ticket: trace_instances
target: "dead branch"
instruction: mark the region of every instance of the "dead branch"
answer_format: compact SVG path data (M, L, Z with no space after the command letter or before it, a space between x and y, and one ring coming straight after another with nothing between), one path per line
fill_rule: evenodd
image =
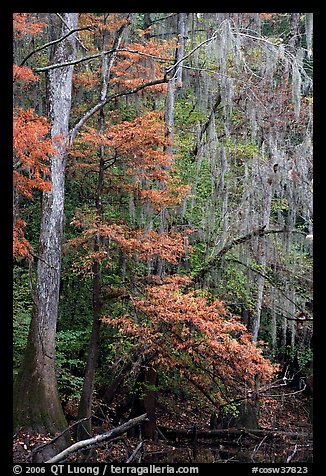
M177 66L190 56L203 45L208 43L216 38L218 32L216 30L213 35L209 38L205 40L198 45L194 48L188 53L181 58L173 64L173 65L166 69L166 73L165 74L167 75L171 73L172 75L172 77L175 73Z
M131 455L127 460L126 463L130 463L134 462L137 457L141 451L143 447L143 442L141 441L137 446Z
M212 119L212 117L216 112L220 104L222 99L220 94L218 94L217 98L214 104L208 119L204 125L202 127L200 131L198 140L195 145L193 149L190 153L192 156L196 157L197 155L200 143L204 135L207 130Z
M82 42L78 36L79 35L75 35L75 38L78 43L82 48L84 51L88 51L88 50ZM64 19L61 14L56 12L55 14L68 29L69 29L69 27L67 23ZM92 26L90 31L94 28Z
M33 55L36 53L41 51L57 43L62 41L72 34L79 31L89 30L89 31L93 30L91 26L85 26L87 27L76 28L71 30L67 33L61 37L57 39L47 43L35 49L28 54L22 61L20 65L21 66L23 66L28 59Z
M106 55L109 55L115 52L117 50L112 49L108 50L97 53L71 61L57 63L53 64L43 67L37 68L33 68L33 71L38 72L43 72L51 70L68 66L76 65L83 62L102 57Z
M289 463L291 461L295 454L296 454L298 445L296 444L293 451L291 455L290 454L286 461L286 463Z
M152 58L157 59L163 62L169 61L159 56L145 53L138 50L134 50L126 48L120 48L122 49L114 48L110 50L105 50L97 53L74 60L70 61L52 64L44 67L37 68L33 68L33 71L38 72L43 72L72 65L76 65L80 63L99 58L114 53L127 52L136 54L136 55L148 57Z
M113 94L109 96L105 99L100 101L85 113L82 117L69 132L70 144L72 144L75 137L80 128L84 125L84 123L98 111L104 107L108 103L118 98L136 93L148 87L154 86L160 84L166 83L167 79L165 77L160 79L147 82L140 85L132 89L123 91Z
M227 436L230 437L247 436L254 439L258 439L258 437L274 437L283 436L296 437L301 437L306 438L308 433L303 433L277 430L259 429L233 428L226 428L228 429L205 430L197 430L197 438L206 438L223 437ZM192 438L194 434L193 428L189 429L181 429L162 426L159 426L160 431L164 434L166 438L175 439L173 438L179 437Z
M82 422L90 419L93 416L85 418L84 418L74 423L58 434L51 440L44 443L38 446L32 450L32 455L39 452L41 449L52 444L60 438L66 433L72 429L73 427Z
M221 249L216 255L209 259L208 263L198 272L195 278L197 279L201 278L210 271L210 269L218 264L223 256L232 248L237 245L248 241L257 236L261 237L265 235L271 234L290 233L294 233L303 235L307 235L303 231L299 230L292 230L286 228L276 229L266 229L264 225L258 228L251 231L245 235L241 237L235 239L230 242Z
M86 439L78 442L72 445L61 452L47 461L45 463L56 463L60 461L64 460L69 456L84 449L88 449L95 446L98 446L126 432L133 427L147 420L147 414L143 414L126 422L120 426L117 427L109 431L91 438Z
M309 316L303 312L300 312L295 315L296 316L290 317L285 317L285 319L294 321L298 322L313 321L313 318Z
M257 452L268 436L269 435L265 435L258 445L256 445L251 455L251 458L252 462L255 462L254 457Z
M228 260L239 264L246 267L248 269L261 276L265 279L274 287L290 302L301 312L309 316L309 313L306 311L298 304L294 301L285 293L281 287L277 285L274 279L270 278L267 274L263 273L259 270L245 263L235 258L231 258ZM308 320L312 321L314 319L310 316ZM295 320L300 321L300 318Z

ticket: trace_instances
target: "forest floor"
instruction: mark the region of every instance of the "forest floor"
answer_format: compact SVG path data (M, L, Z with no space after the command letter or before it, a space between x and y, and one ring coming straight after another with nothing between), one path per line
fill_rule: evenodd
M290 463L301 462L307 463L313 461L312 433L312 425L309 420L309 410L311 406L311 397L306 396L303 392L297 392L287 387L279 387L266 396L261 404L258 435L248 432L238 433L226 432L221 436L209 437L209 433L203 438L194 438L194 433L190 431L190 435L175 436L173 440L164 439L164 428L172 428L176 430L193 430L204 432L209 431L210 412L205 407L199 406L197 402L174 396L170 399L166 396L159 406L157 413L157 424L162 430L157 441L142 440L141 450L132 462L155 463L172 463L239 462ZM125 463L139 444L139 438L132 438L124 436L95 448L90 462L100 462ZM31 434L21 431L16 434L13 441L13 462L31 462L36 449L41 445L51 440L50 435ZM116 426L108 421L99 427L93 427L94 435L106 431ZM78 463L78 454L74 454L69 461Z

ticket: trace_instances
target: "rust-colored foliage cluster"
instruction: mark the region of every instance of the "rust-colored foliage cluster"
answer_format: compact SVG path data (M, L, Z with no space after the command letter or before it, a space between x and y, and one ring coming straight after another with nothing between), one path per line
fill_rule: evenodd
M25 239L24 229L26 225L26 221L20 218L14 219L13 232L13 254L15 258L21 258L28 257L30 253L32 248L30 244L26 238Z
M32 192L34 188L49 192L51 186L50 182L44 178L49 174L48 161L48 156L54 152L51 139L46 137L49 132L49 125L46 117L38 117L32 108L25 110L17 108L15 112L13 127L13 142L15 159L14 168L14 185L17 192L28 198L32 198Z
M25 86L32 82L38 80L38 76L36 76L30 68L26 66L20 66L14 63L13 68L13 80L22 82Z
M78 166L84 168L93 168L94 156L91 151L104 145L108 155L114 158L116 164L124 169L124 174L118 178L121 189L134 193L136 199L150 202L158 210L163 206L173 206L180 202L189 191L189 186L181 184L174 171L173 157L165 151L169 141L165 135L165 124L160 111L146 113L131 121L125 121L113 125L108 123L104 133L100 133L94 128L88 127L86 131L80 134L77 144L78 155L84 157L85 161ZM114 182L116 170L112 174L108 169L107 174ZM86 152L81 150L86 146Z
M15 37L21 39L28 35L34 36L42 32L45 27L47 26L45 22L38 21L35 16L30 13L13 13L13 29Z
M51 187L49 176L48 158L54 151L51 139L48 136L50 128L47 118L37 116L33 108L24 109L18 106L14 110L13 133L13 159L14 213L13 236L13 253L16 258L23 258L29 256L31 250L31 246L24 234L26 223L19 215L19 209L18 204L21 197L32 199L34 190L49 191ZM43 22L39 22L31 13L14 13L13 18L14 36L21 40L27 35L34 36L40 33L47 25ZM38 78L29 67L13 64L13 81L19 81L25 87Z
M153 230L149 231L145 231L141 229L135 229L123 224L114 223L110 224L103 222L99 217L95 217L90 214L78 212L71 223L75 227L85 228L77 237L69 241L69 248L83 249L88 251L84 256L80 256L75 265L76 271L92 275L92 265L95 261L100 262L106 261L107 263L111 262L114 251L117 247L124 252L126 256L136 258L144 261L156 256L172 264L177 264L179 260L186 252L188 248L187 240L182 233L174 232L166 232L160 233ZM92 245L95 237L102 237L102 243L101 250L97 252L92 251Z
M116 61L113 62L110 74L110 87L115 92L131 89L153 80L161 78L164 65L173 62L173 56L177 40L164 40L144 39L145 31L139 29L132 32L132 42L122 41L116 52ZM98 52L98 44L100 43L105 51L113 51L117 32L125 25L131 22L127 14L113 13L100 15L92 13L81 13L79 23L81 27L88 26L90 30L81 31L79 35L89 54ZM101 68L98 63L77 66L74 76L74 86L79 89L84 88L90 91L96 86L100 87ZM153 85L150 91L146 91L146 95L160 94L166 90L166 84ZM141 91L138 95L144 95Z
M111 153L117 152L118 156L124 159L128 163L129 167L126 172L133 175L135 171L142 169L145 171L160 169L160 175L152 177L156 179L161 179L163 173L160 168L161 166L170 167L172 163L171 158L162 153L162 147L168 144L164 136L165 128L161 112L156 111L154 112L148 112L136 118L132 121L125 121L114 124L107 123L105 133L98 132L95 128L87 127L85 132L81 133L78 142L85 143L89 146L96 146L94 147L106 146Z
M150 111L130 121L125 121L117 123L107 122L105 130L100 133L94 128L89 127L79 135L73 155L80 157L77 169L93 170L97 166L98 160L97 152L101 146L105 146L105 155L114 167L108 167L105 171L105 181L110 183L109 193L115 193L121 196L129 194L139 206L145 201L149 203L153 210L159 211L165 207L173 207L181 201L188 192L189 187L182 184L175 173L173 157L165 151L169 141L165 135L165 125L161 112L154 112ZM68 244L74 248L83 247L89 251L83 256L77 268L91 273L91 267L92 261L111 260L112 251L112 245L123 251L125 255L142 260L147 260L156 257L176 265L179 259L184 255L187 249L187 238L182 234L172 230L161 232L145 230L132 226L123 221L114 223L105 222L89 213L78 212L71 225L83 228L82 233ZM95 236L101 236L104 249L94 255L92 248Z
M101 35L104 30L114 36L117 30L123 26L124 24L128 23L128 19L125 16L125 14L117 13L112 13L99 15L99 14L87 12L88 13L80 13L79 20L79 25L82 27L87 26L91 26L91 32L85 30L80 33L80 36L83 41L83 43L88 40L89 44L87 46L95 48L94 43L94 35Z
M175 47L175 40L169 42L165 40L158 42L150 38L145 44L138 42L129 44L125 51L119 51L119 60L113 68L114 76L111 83L119 89L129 89L134 88L150 80L158 79L162 77L162 66L174 60L171 55L173 45ZM158 84L151 89L156 93L164 92L167 87L163 84Z
M269 21L277 14L275 13L259 13L259 14L263 20L268 21Z
M227 311L222 302L207 295L201 295L193 291L182 291L192 281L186 276L174 275L161 280L154 276L156 283L145 287L146 297L133 297L132 302L135 311L116 319L107 317L102 318L105 322L118 326L122 336L126 336L130 339L135 338L142 351L150 355L152 364L170 368L177 368L183 376L199 389L215 388L210 397L217 403L223 402L228 392L234 392L234 396L245 395L253 386L256 374L260 376L262 382L267 381L273 377L277 369L263 357L259 348L252 343L250 334L238 318Z
M32 199L34 190L49 191L51 188L51 183L48 178L49 174L48 158L53 152L53 147L51 139L47 137L49 130L49 125L46 117L38 117L32 108L25 110L18 108L14 112L13 135L14 159L14 170L13 174L14 196L14 256L18 258L28 256L30 250L30 246L24 235L24 228L26 224L24 220L18 217L18 200L19 196Z

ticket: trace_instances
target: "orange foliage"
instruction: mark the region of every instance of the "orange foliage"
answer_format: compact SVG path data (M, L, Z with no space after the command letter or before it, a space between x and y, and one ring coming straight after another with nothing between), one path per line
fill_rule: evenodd
M115 113L109 113L110 120L102 133L91 127L87 127L85 131L78 135L72 155L81 160L74 170L83 169L95 171L98 166L97 150L104 145L106 160L115 164L114 168L105 170L105 176L109 181L109 189L123 196L127 192L132 195L135 201L145 201L150 203L153 209L158 211L163 207L173 207L181 201L189 191L189 186L182 184L174 170L173 156L165 151L169 144L162 112L152 111L137 117L132 121L116 122L118 118ZM95 236L101 236L104 242L103 249L106 253L101 256L101 260L109 265L112 258L112 254L117 247L128 256L143 260L157 257L172 264L177 264L188 248L187 238L183 234L172 231L166 232L146 231L132 228L124 223L105 223L90 214L77 214L72 224L83 228L83 232L76 238L70 241L69 245L81 249L88 250L75 266L78 272L82 271L88 275L92 273L92 264L100 257L93 255L91 249Z
M174 173L173 157L164 150L170 142L165 135L166 128L161 111L145 113L132 121L126 121L113 125L108 125L106 131L102 134L93 128L89 127L81 134L76 142L76 147L89 146L94 150L102 145L106 147L107 153L117 157L118 163L124 167L124 176L120 178L120 189L132 192L137 199L150 202L157 211L162 206L172 206L180 203L189 191L189 185L182 185ZM90 162L82 164L81 167L88 168L92 167L93 157L87 151L84 155ZM76 151L79 156L83 155L80 150Z
M33 72L29 67L23 66L19 66L15 63L13 66L13 80L16 81L21 81L26 84L28 84L33 81L37 81L39 78Z
M31 198L33 187L45 191L50 191L50 183L45 177L49 174L48 161L48 156L54 152L51 139L45 137L49 132L49 125L45 117L37 117L32 108L25 110L18 108L14 112L13 135L13 142L15 163L14 180L15 190L26 197Z
M189 192L190 188L190 185L186 185L179 183L177 178L170 179L169 176L165 181L165 185L163 189L158 190L150 189L145 189L139 188L139 190L134 190L136 193L136 195L139 199L150 202L154 209L158 210L162 207L169 207L174 206L182 201Z
M26 226L26 222L18 217L14 222L13 229L13 253L14 257L19 258L25 258L29 256L31 251L31 245L27 240L24 235L24 227Z
M19 39L21 39L28 34L33 36L39 34L46 26L46 22L37 21L35 16L30 13L13 13L13 25L14 35Z
M118 326L122 335L135 340L138 345L151 356L151 362L169 368L178 368L180 372L198 388L215 388L214 400L219 403L227 391L226 387L243 396L254 384L255 376L259 375L263 383L274 377L277 368L263 357L259 348L252 344L251 337L246 328L237 317L229 314L220 300L211 300L208 295L199 295L193 291L183 292L182 288L191 282L189 277L176 275L167 277L160 282L156 276L156 284L146 286L146 298L133 297L132 301L135 311L116 319L104 317L105 322ZM143 317L138 316L140 310Z
M111 83L121 89L130 89L162 77L162 67L169 62L173 61L172 53L174 53L175 44L175 40L169 41L163 40L159 42L149 39L146 44L138 43L128 44L127 49L130 51L120 51L118 54L118 60L112 69L114 76ZM156 93L164 92L166 87L163 83L150 88Z
M86 13L80 13L79 20L79 26L82 27L91 26L91 31L88 30L80 31L79 36L83 44L89 52L94 52L98 51L97 45L99 38L102 43L103 39L103 32L107 32L106 37L106 43L104 46L105 49L111 49L116 33L124 24L128 23L125 13L112 13L108 14Z
M173 59L176 42L174 39L169 41L164 40L156 41L154 39L144 40L144 32L141 30L136 30L133 34L134 43L121 43L117 52L116 58L111 70L110 87L117 92L126 89L131 89L153 80L162 78L163 73L162 68L168 61L169 65ZM93 13L81 13L79 23L81 27L86 26L92 26L92 31L86 30L78 33L84 45L90 53L99 51L98 46L100 40L104 50L110 51L113 47L117 32L124 24L131 22L126 18L126 14L113 13L106 15L101 15ZM88 87L95 84L96 80L96 76L87 72L84 78L80 78L79 73L75 75L77 87L84 83ZM136 94L145 95L149 95L165 92L166 88L165 83L152 86L149 90L143 90ZM105 40L105 44L103 45L103 31L106 31ZM80 65L78 69L82 71L85 65ZM138 36L139 42L135 41Z
M175 232L165 232L159 233L152 230L148 231L137 229L133 229L123 224L112 224L104 223L97 217L90 214L78 212L72 221L71 225L85 229L75 238L70 240L68 244L69 248L73 248L89 250L96 235L103 238L103 242L101 250L95 254L90 250L75 264L75 268L88 275L92 274L91 267L96 260L102 262L105 258L110 264L112 252L114 254L114 247L120 248L127 256L136 258L144 261L156 256L172 264L177 264L180 259L186 252L188 248L188 243L186 238L181 233Z
M272 19L275 15L278 15L275 13L259 13L259 15L264 19L262 20L268 21Z
M20 195L28 198L32 198L34 189L45 191L51 190L51 184L47 177L49 175L48 156L54 151L51 139L46 137L49 132L49 125L45 117L37 117L33 109L24 110L20 108L16 108L14 112L13 135L14 161L13 183L16 200ZM14 255L17 257L27 256L30 246L24 237L24 230L25 222L18 218L18 212L17 203L14 203Z
M94 88L98 85L99 81L99 75L97 72L89 71L90 70L83 71L79 71L77 66L74 72L73 76L73 80L74 88L78 89L82 87L90 89Z
M125 18L126 14L116 13L105 14L87 13L81 13L79 23L81 27L86 26L91 26L94 31L105 31L114 32L114 33L126 23L129 21ZM85 35L88 33L84 31L83 34Z
M50 191L51 185L47 177L49 175L48 160L49 154L53 153L53 149L51 139L45 137L49 134L49 125L45 117L38 117L32 108L25 110L17 107L14 111L13 132L13 148L14 170L13 174L14 196L13 253L16 258L29 257L31 246L25 237L24 230L26 223L19 215L18 204L20 195L26 198L32 198L34 189L45 191ZM17 39L21 40L27 35L35 36L41 32L46 27L46 23L37 20L37 18L30 13L13 13L13 22L14 34ZM28 86L30 82L37 81L39 77L34 74L30 68L13 64L13 80L21 82L23 87Z

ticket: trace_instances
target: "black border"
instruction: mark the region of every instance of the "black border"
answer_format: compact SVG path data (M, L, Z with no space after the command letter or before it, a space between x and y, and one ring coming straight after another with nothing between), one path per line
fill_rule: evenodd
M125 0L117 5L105 3L106 8L112 6L114 12L141 11L202 11L200 7L206 12L223 11L226 6L230 10L283 12L292 10L301 11L308 9L314 13L314 169L314 216L315 222L314 239L314 299L315 303L314 368L315 380L314 403L314 463L305 465L309 467L309 474L321 474L317 469L323 461L324 440L322 418L325 412L324 403L324 358L323 346L326 334L321 330L325 319L322 304L322 296L325 287L323 278L325 271L322 260L322 252L324 248L323 223L326 201L322 183L326 176L323 172L323 165L326 161L325 145L322 145L325 110L322 105L324 78L320 71L324 63L325 39L323 35L324 17L320 4L301 2L251 2L228 5L210 2L206 5L192 5L188 2L173 2L170 7L169 2L164 2L160 5L141 2L132 2ZM1 229L0 233L1 249L2 298L1 303L0 361L2 365L1 380L2 385L0 439L1 465L9 466L12 475L12 309L12 289L13 285L12 268L12 170L11 166L12 142L12 13L19 11L28 12L37 10L42 11L37 3L26 1L16 1L8 5L3 6L0 18L1 43L2 47L1 56L1 113L2 123L1 132L2 142L1 153L2 157L0 178L1 208ZM237 470L239 475L251 474L251 463L237 463L217 466L212 463L193 465L199 467L199 474L212 470L220 474L229 474ZM50 6L47 2L44 6L50 11L54 10L89 11L87 4L57 1ZM268 468L287 465L258 464L253 466ZM101 2L96 2L96 10L100 10ZM292 466L306 466L302 464Z

